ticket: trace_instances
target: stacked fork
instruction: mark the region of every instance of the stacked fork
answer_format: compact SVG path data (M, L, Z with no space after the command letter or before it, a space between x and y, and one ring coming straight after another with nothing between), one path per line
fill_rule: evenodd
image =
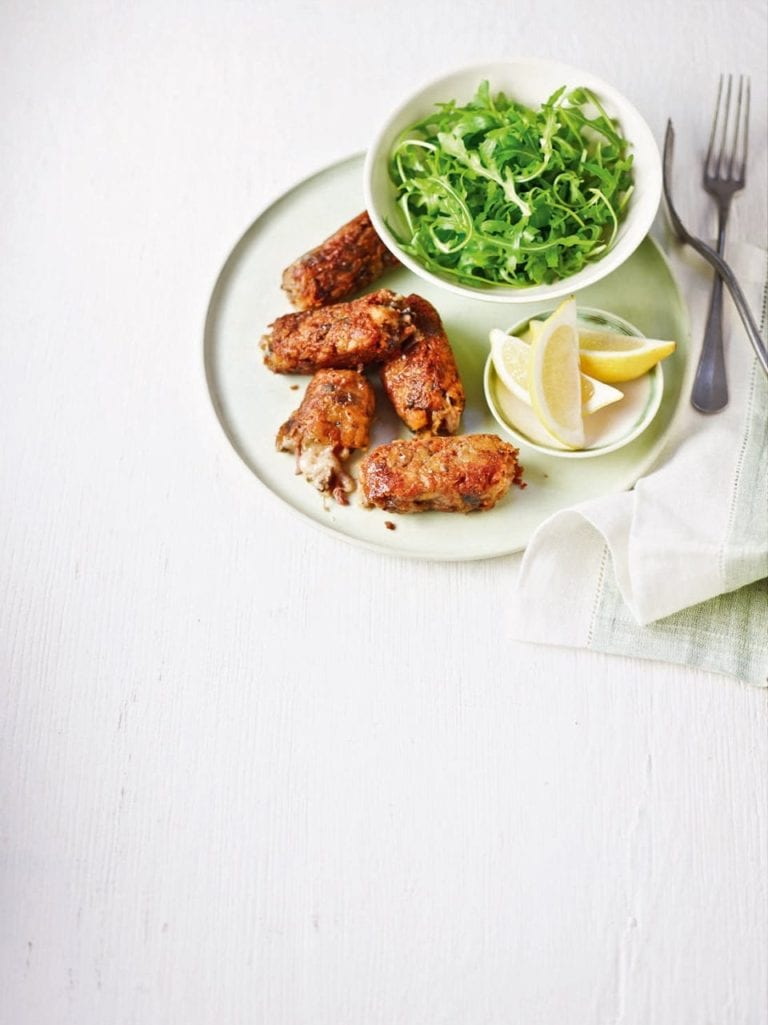
M718 201L718 249L713 248L690 233L681 219L672 198L672 168L675 131L671 120L666 123L662 169L663 193L673 230L680 240L695 249L717 271L702 347L691 396L692 405L702 413L717 413L729 402L723 354L722 317L722 285L726 285L763 371L768 377L768 353L755 317L733 272L723 257L726 224L732 195L744 186L746 175L747 125L750 114L750 83L742 76L739 80L735 117L735 127L728 131L733 77L729 75L723 106L723 76L721 78L708 152L704 161L703 185ZM714 155L718 133L721 137L717 159Z

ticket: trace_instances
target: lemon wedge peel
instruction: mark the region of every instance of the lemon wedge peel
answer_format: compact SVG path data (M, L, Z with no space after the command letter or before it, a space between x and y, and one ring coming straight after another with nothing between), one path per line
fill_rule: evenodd
M545 428L562 444L572 449L584 448L585 436L582 409L582 397L575 298L571 296L562 302L546 320L531 342L528 382L532 408Z

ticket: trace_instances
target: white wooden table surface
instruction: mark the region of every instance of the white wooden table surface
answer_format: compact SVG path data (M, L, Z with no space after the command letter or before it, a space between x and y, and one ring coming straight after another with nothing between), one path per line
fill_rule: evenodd
M734 208L731 236L766 245L766 7L756 0L578 4L570 0L382 5L340 0L97 3L6 0L0 7L0 431L0 674L0 1024L5 1025L394 1025L762 1025L768 1018L768 727L765 693L715 675L661 664L511 643L505 636L505 610L520 557L470 564L424 564L346 546L292 515L239 464L212 413L201 369L202 326L213 282L233 243L265 204L311 171L365 147L378 121L413 86L445 69L483 59L533 53L580 65L611 81L641 108L659 141L670 114L677 127L676 177L695 181L719 70L753 75L752 181ZM693 228L712 234L711 208L695 187L680 199Z

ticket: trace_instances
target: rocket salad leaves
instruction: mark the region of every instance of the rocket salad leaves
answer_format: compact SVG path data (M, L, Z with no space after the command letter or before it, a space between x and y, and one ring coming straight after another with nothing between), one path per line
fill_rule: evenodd
M535 111L499 93L494 98L485 80L466 107L450 101L403 133L392 151L389 168L407 230L397 233L400 246L430 270L468 285L503 284L523 286L549 283L574 274L610 249L632 190L632 158L627 141L591 91L580 87L567 93L563 86Z

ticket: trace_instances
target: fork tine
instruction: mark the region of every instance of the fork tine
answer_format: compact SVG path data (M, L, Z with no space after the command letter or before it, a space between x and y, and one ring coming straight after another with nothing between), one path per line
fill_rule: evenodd
M741 132L742 103L744 91L744 82L745 76L740 75L736 102L735 123L733 133L733 143L730 153L730 158L728 164L728 179L732 178L733 174L734 164L738 160L740 136Z
M739 180L743 182L745 177L748 147L751 84L749 76L741 76L746 85L745 94L743 129L743 142L741 154L741 161L737 173ZM740 99L741 97L741 88L740 90Z
M732 86L732 75L728 74L726 93L725 97L721 133L720 148L714 173L719 178L721 171L724 161L727 142L727 133L729 122ZM720 118L720 106L718 102L718 109L716 114L716 118Z
M729 154L727 170L727 178L731 178L739 144L740 125L743 89L743 76L740 76L736 98L736 105L733 128L732 129L732 144L729 148Z
M704 172L705 176L710 173L710 168L717 128L718 116L719 111L723 85L723 75L721 74L719 80L716 103L710 132L708 148L704 163Z

